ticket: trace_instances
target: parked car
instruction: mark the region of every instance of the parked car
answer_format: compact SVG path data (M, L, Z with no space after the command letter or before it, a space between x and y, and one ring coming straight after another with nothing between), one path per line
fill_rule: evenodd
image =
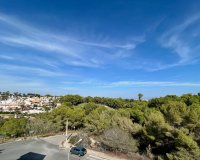
M83 147L73 147L70 149L70 153L73 154L81 156L84 156L87 152L87 150Z

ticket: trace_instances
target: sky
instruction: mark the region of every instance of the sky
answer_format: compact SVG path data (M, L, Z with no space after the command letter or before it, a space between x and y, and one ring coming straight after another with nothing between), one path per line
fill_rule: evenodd
M34 93L58 95L71 94L78 94L84 96L94 96L136 98L138 93L142 93L146 99L163 96L169 94L175 94L180 95L186 93L197 94L200 90L200 0L194 0L126 0L47 0L43 1L39 0L0 0L0 91L21 92L26 93L30 92Z

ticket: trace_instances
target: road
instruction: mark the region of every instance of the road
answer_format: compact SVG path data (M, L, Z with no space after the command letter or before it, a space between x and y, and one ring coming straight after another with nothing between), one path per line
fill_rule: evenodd
M67 160L67 154L69 150L70 149L60 149L58 145L53 144L41 139L35 139L33 140L21 141L3 144L0 144L0 159L3 160ZM70 160L102 160L101 158L92 156L93 155L86 155L83 157L79 157L75 155L70 155Z

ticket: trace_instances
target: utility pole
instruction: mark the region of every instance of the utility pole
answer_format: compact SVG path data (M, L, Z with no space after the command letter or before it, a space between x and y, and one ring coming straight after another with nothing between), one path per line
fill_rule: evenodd
M67 142L68 134L68 120L67 118L66 125L66 140Z

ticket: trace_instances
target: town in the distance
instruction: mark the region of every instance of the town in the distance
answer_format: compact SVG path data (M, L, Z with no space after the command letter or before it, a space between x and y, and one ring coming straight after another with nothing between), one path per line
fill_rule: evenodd
M51 110L52 109L60 105L61 104L57 101L59 97L59 96L44 95L44 96L37 94L30 93L24 94L19 93L17 92L11 93L8 91L6 92L0 92L0 112L18 112L25 113L29 114L40 113Z

